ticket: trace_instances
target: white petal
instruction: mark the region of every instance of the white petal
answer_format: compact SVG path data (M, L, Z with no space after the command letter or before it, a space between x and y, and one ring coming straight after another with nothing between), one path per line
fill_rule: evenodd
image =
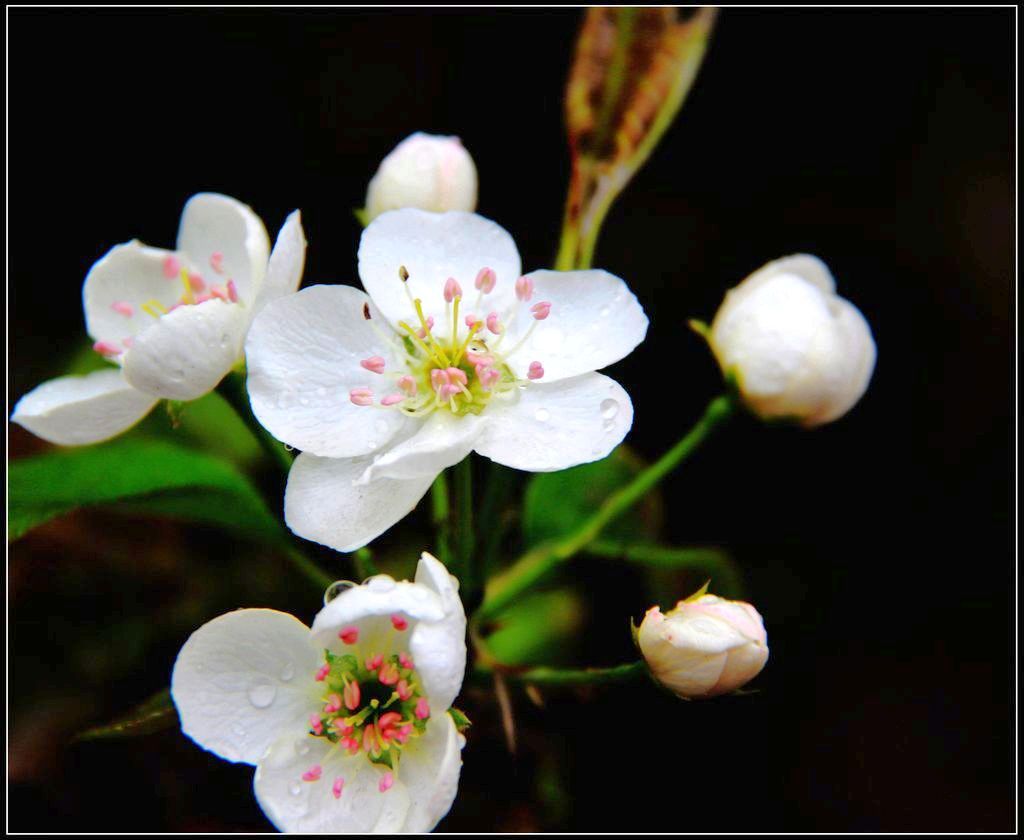
M438 714L450 707L461 689L466 667L466 619L463 605L457 591L457 582L440 562L428 553L424 552L417 568L416 584L428 587L438 595L444 608L444 617L438 621L421 621L413 630L410 642L410 649L425 691L434 712Z
M177 242L178 250L187 255L208 285L222 285L233 279L240 297L245 304L251 306L256 298L265 276L270 252L269 238L263 223L250 207L228 196L214 193L199 193L188 200L182 213ZM222 255L219 273L211 261L214 254Z
M148 313L141 307L151 301L157 301L161 305L154 312L166 311L181 299L185 290L180 276L176 273L169 279L164 272L165 259L175 259L182 267L188 269L190 265L173 252L145 246L136 240L114 247L91 268L83 287L83 298L87 331L94 340L121 344L124 338L133 336L155 323L155 315Z
M370 462L369 458L324 458L303 452L295 461L289 473L285 496L285 519L292 531L301 537L318 542L340 551L352 551L363 546L390 528L413 509L432 484L433 475L410 480L380 479L357 486L354 481L364 473Z
M487 420L484 416L471 414L456 416L447 411L437 410L424 421L414 435L395 445L375 458L359 482L363 483L380 478L405 479L432 478L448 467L460 462L473 450L474 444L486 426Z
M462 762L457 730L450 714L439 712L431 717L427 728L421 737L412 740L403 753L399 780L409 791L410 807L401 831L409 833L430 832L449 811L457 793Z
M504 404L496 403L487 408L489 423L474 448L478 453L507 466L533 472L553 471L604 458L622 441L632 425L633 409L630 398L618 383L602 374L591 373L547 385L534 383L522 391L517 402Z
M483 318L492 310L502 311L514 299L514 283L520 275L520 257L511 236L497 224L478 215L456 211L440 214L407 208L383 213L364 230L359 247L359 274L366 290L393 325L401 320L416 325L416 315L408 295L422 300L425 315L435 317L440 335L448 334L444 328L446 307L443 292L446 280L452 276L461 285L464 297L461 311L464 315L474 311ZM495 270L497 281L494 291L475 306L478 294L474 284L478 271L485 266ZM401 265L408 269L409 279L405 285L398 276Z
M535 285L530 301L517 304L521 308L509 328L509 334L501 344L507 354L533 326L529 336L507 359L522 377L533 360L541 362L544 369L544 384L603 368L625 357L645 338L649 321L637 299L623 280L603 270L561 272L542 270L527 275ZM528 308L542 301L552 303L550 313L545 320L535 322Z
M167 314L136 336L131 348L122 356L125 377L135 388L168 399L185 400L195 399L212 390L240 357L248 319L242 305L213 299L197 305L183 306Z
M303 451L327 457L359 456L380 449L408 424L400 410L354 405L349 398L351 389L367 386L380 396L391 391L389 378L362 368L359 361L375 356L384 357L388 372L398 370L397 350L389 341L390 329L364 292L348 286L315 285L270 302L254 321L245 344L248 376L248 389L254 414L275 437ZM364 318L367 310L372 320Z
M279 232L269 259L265 280L253 307L254 314L262 309L269 300L297 291L303 273L306 248L306 242L299 209L290 214Z
M179 714L183 732L202 747L230 761L254 764L283 732L304 733L310 712L316 708L319 685L313 678L321 658L312 644L309 629L292 615L268 609L244 609L221 615L199 628L182 647L172 672L171 693Z
M445 609L439 596L431 589L420 584L407 581L394 581L389 575L378 575L361 585L350 588L325 605L314 620L312 628L314 643L320 648L330 648L337 644L337 632L341 628L361 622L368 618L403 613L412 619L422 622L441 622L445 617Z
M391 833L399 830L406 819L410 804L408 787L401 781L402 771L390 790L380 793L379 782L387 768L372 764L364 754L349 756L325 739L310 736L301 731L283 736L273 743L258 764L254 779L254 791L260 806L270 821L281 831L326 834L359 833ZM302 775L315 765L321 765L321 777L316 781L303 781ZM334 779L344 778L344 785L340 798L334 798L332 790Z
M45 382L21 398L15 407L11 419L36 435L53 443L64 445L77 445L95 443L112 437L128 429L144 417L157 402L157 398L134 389L127 383L119 370L101 370L82 376L65 376Z
M767 661L769 653L767 646L751 643L729 651L724 668L712 690L711 694L720 694L733 691L751 680L762 670Z

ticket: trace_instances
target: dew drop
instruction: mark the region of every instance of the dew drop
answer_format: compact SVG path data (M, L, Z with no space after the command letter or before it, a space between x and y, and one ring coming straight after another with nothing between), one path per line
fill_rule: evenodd
M358 585L354 582L346 580L337 580L328 586L324 593L323 600L325 606L344 592Z
M545 408L538 408L534 414L535 418L538 422L545 423L549 420L551 415L549 410Z
M610 314L611 310L610 306L603 306L599 313L601 317L606 317Z
M248 696L251 704L257 708L266 708L272 704L276 696L276 690L275 686L268 682L256 682L248 689Z
M389 592L395 588L396 582L390 575L380 574L367 579L366 584L370 591L377 593L384 593Z
M289 793L293 796L298 796L301 792L301 785L294 782L289 785Z
M605 431L610 431L614 429L615 425L614 421L609 419L605 419L602 424Z
M292 680L295 674L295 668L293 662L286 662L278 675L281 680L286 682Z
M618 401L611 399L606 399L601 402L600 407L601 416L607 420L613 419L617 414L620 408Z
M289 444L284 444L284 449L289 452L294 451L294 447Z
M231 728L234 733L239 736L244 736L246 731L242 725L238 723L234 723Z

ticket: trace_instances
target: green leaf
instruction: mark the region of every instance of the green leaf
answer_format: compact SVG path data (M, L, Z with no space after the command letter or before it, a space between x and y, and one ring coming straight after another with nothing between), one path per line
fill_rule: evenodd
M51 519L81 507L120 504L122 510L162 514L230 526L262 538L283 538L283 530L248 480L234 466L218 458L160 440L121 438L101 445L56 451L10 463L8 477L8 540L14 540Z
M493 619L496 628L487 638L487 646L491 654L504 665L560 664L570 658L578 632L586 616L586 609L582 596L572 589L564 588L529 594Z
M523 529L526 546L533 546L544 540L560 537L570 532L583 520L593 514L610 494L624 486L644 469L644 462L626 446L620 446L605 459L558 472L536 474L530 480L524 497ZM628 512L610 524L602 534L603 538L625 542L650 542L657 539L663 519L663 507L660 494L655 490Z
M170 696L170 689L162 689L124 716L110 723L88 729L75 736L74 740L79 741L132 737L151 734L172 727L178 723L177 713Z

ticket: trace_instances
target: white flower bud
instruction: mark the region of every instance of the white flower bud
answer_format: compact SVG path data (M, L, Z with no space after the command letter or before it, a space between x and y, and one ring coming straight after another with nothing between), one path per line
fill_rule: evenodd
M733 375L746 405L762 418L786 418L798 420L806 428L836 420L852 408L865 391L875 365L876 349L868 323L856 307L835 294L835 283L825 263L811 255L795 255L768 263L728 292L711 325L707 339L724 373Z
M409 207L435 212L455 210L471 212L475 210L477 199L477 174L473 160L457 137L439 136L417 132L405 139L389 154L385 157L368 187L365 210L368 222L385 211Z
M709 697L730 692L745 684L760 672L768 659L767 637L761 616L750 604L707 594L702 591L678 603L675 609L664 615L656 605L648 610L637 633L637 642L654 678L683 698Z

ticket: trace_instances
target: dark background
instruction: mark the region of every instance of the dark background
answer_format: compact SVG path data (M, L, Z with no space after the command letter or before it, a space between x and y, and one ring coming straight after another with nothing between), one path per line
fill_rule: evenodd
M522 746L516 759L505 753L491 695L474 688L461 701L474 720L458 799L441 830L1010 830L1014 824L1015 564L1013 546L1014 10L766 10L728 9L722 12L704 67L679 118L608 217L595 262L625 278L652 317L648 341L610 372L628 387L637 410L630 445L650 459L672 444L722 384L713 361L684 321L712 316L725 290L768 260L800 250L820 255L875 331L879 362L865 399L842 421L809 433L739 419L664 484L671 542L728 546L745 573L747 595L765 616L772 653L755 695L706 703L680 703L644 685L579 694L551 693L543 711L516 694ZM460 135L480 173L480 211L513 233L527 269L548 266L555 252L568 171L560 100L581 11L388 11L9 10L9 341L11 402L62 368L84 334L79 287L90 265L112 245L132 237L169 247L184 200L198 190L219 190L251 204L274 234L290 209L301 207L310 247L304 283L354 282L359 228L352 216L382 155L415 129ZM70 744L70 733L116 715L163 685L187 631L233 606L278 606L309 620L317 606L299 586L281 588L287 567L215 534L84 513L49 525L12 547L9 565L9 821L17 830L228 830L269 828L250 793L251 770L209 757L174 730L129 742ZM609 664L631 657L627 618L641 616L651 597L633 568L582 559L569 569L594 597L580 663ZM177 631L145 645L143 629L169 613ZM12 457L40 450L38 440L12 426ZM180 596L215 591L205 602Z

